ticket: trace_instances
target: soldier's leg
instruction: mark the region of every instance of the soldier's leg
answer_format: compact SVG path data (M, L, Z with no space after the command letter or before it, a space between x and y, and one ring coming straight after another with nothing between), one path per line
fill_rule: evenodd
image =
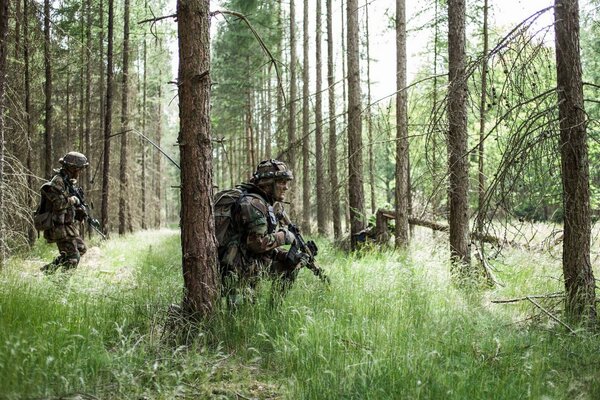
M55 273L62 264L65 258L66 254L61 251L61 247L57 243L60 254L51 262L41 267L40 269L44 274L49 275Z
M70 237L60 241L56 243L63 254L64 251L65 255L62 264L62 270L65 271L70 270L76 268L79 262L80 258L80 254L78 244L78 240L83 243L80 238L76 237Z
M283 299L292 286L298 275L298 269L290 267L284 260L276 260L271 264L270 271L270 276L272 280L271 305L274 305Z

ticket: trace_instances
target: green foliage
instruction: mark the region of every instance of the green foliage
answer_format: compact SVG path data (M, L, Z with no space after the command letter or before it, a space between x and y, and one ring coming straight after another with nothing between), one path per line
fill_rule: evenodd
M99 398L280 398L301 399L377 398L513 399L527 396L533 398L596 398L600 392L595 366L600 360L598 339L582 331L572 336L530 303L492 304L489 300L561 291L561 282L547 277L561 275L558 258L511 249L491 263L497 268L497 278L506 285L486 292L458 290L451 282L444 243L432 240L428 231L420 231L408 253L380 250L348 255L319 240L319 261L333 280L329 289L305 269L288 295L275 309L270 306L270 283L260 284L257 302L229 310L224 306L208 324L190 331L186 342L173 342L164 330L167 306L181 299L180 242L175 230L139 233L91 247L74 274L45 277L37 273L41 256L48 256L52 247L38 243L32 256L13 260L0 277L0 341L0 393L6 399L92 394ZM560 298L536 300L560 317Z

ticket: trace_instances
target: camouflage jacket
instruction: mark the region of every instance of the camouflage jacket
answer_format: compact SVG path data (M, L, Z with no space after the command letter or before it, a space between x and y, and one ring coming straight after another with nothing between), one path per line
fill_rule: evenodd
M243 184L239 186L248 193L240 199L239 208L236 214L235 218L241 233L240 238L240 242L245 249L248 256L257 258L265 255L274 256L273 251L280 252L277 248L285 243L285 233L277 231L278 226L278 222L275 216L272 203L268 199L268 195L257 186L252 184Z
M76 216L76 207L70 204L68 200L70 196L67 185L73 183L67 182L67 178L62 171L54 175L50 181L41 186L41 195L44 196L47 203L48 210L52 212L53 228L44 232L44 236L49 243L68 238L80 236Z

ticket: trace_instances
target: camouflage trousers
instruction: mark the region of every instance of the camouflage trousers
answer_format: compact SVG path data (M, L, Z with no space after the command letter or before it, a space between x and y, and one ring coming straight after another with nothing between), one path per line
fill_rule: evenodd
M67 237L57 240L56 242L60 255L57 257L50 263L42 267L42 271L46 273L51 273L56 272L57 269L62 267L63 272L77 267L81 257L87 250L84 242L82 238L78 236L73 237Z

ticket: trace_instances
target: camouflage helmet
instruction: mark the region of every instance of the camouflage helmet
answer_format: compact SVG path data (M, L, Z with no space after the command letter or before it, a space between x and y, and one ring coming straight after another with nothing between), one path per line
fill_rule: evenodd
M252 180L255 183L268 183L273 181L282 180L293 180L293 174L291 170L287 167L285 163L274 159L270 159L268 160L264 160L259 163L253 175Z
M85 155L78 152L70 151L63 157L59 159L59 163L63 166L72 168L81 169L87 167L89 163Z

